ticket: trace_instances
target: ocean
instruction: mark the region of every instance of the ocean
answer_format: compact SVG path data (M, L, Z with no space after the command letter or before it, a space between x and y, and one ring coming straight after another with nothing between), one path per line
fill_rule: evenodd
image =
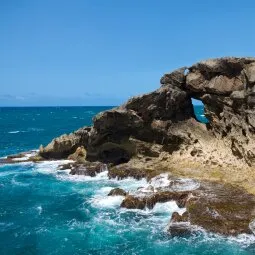
M148 255L153 254L207 254L232 255L255 254L255 236L243 235L236 237L225 237L201 231L194 235L183 237L170 237L166 231L166 227L173 212L179 209L175 202L159 203L151 210L129 210L120 208L122 197L112 197L106 196L112 188L117 187L132 191L146 184L145 180L136 181L130 178L120 181L107 179L107 171L101 173L95 177L72 176L66 171L56 170L59 162L23 163L0 165L0 255L61 254L144 254ZM51 139L64 133L69 133L81 127L92 123L92 118L99 112L112 107L29 107L27 108L0 108L0 158L10 154L39 148L40 144L47 144ZM205 122L202 106L196 106L195 110L200 121Z

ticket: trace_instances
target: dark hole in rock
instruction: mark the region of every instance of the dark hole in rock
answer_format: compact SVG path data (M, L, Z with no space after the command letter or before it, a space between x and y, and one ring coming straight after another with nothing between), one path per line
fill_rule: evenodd
M206 123L205 124L209 123L208 119L205 117L204 112L204 105L201 100L199 100L192 98L193 109L194 109L195 116L197 120L198 121L202 123Z

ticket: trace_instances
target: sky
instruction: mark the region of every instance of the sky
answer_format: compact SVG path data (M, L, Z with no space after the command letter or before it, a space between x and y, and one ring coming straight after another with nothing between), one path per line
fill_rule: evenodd
M226 56L254 56L255 50L255 0L216 0L212 1L196 0L88 0L0 0L0 106L99 105L119 105L132 96L153 91L160 86L160 77L165 73L180 67L191 65L198 61L210 58Z

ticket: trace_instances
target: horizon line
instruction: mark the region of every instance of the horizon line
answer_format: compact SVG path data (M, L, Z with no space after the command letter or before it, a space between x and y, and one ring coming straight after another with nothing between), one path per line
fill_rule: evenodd
M40 105L29 105L27 106L0 106L0 108L6 108L21 107L25 107L23 108L28 107L26 108L33 107L115 107L118 105L84 105L86 106L82 105L56 105L58 106L54 105L48 105L44 106Z

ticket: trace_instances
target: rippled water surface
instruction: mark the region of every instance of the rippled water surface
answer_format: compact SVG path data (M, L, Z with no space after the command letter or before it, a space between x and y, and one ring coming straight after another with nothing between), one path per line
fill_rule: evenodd
M133 192L139 187L148 185L145 180L137 181L130 179L119 181L107 179L107 172L103 172L94 178L68 175L68 171L57 171L57 167L60 162L43 162L38 164L30 163L22 163L0 166L0 254L154 254L255 254L254 237L244 235L234 238L226 238L203 232L190 237L172 238L166 233L165 229L173 211L179 210L175 202L169 202L156 205L153 210L128 210L119 208L123 197L107 197L108 192L114 187L120 187ZM61 107L59 108L0 108L0 155L4 156L15 152L38 148L40 144L49 142L53 137L64 133L68 133L80 127L91 123L91 119L96 113L105 109L92 107L75 107L69 108Z

